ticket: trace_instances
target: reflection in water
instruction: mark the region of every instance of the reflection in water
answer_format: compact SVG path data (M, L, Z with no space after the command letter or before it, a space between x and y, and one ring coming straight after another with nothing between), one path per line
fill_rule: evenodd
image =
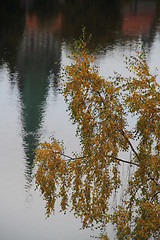
M45 105L50 81L49 76L52 75L52 85L56 91L58 84L58 77L60 68L61 50L61 42L57 40L56 33L60 25L60 16L53 16L53 21L47 21L43 19L42 20L35 14L31 14L29 11L32 6L34 1L25 1L21 1L22 6L26 12L22 11L18 0L13 6L7 1L3 4L1 4L4 14L2 12L2 20L6 16L5 24L0 25L3 36L0 40L0 57L1 55L0 63L6 62L9 68L10 74L10 80L12 81L14 74L18 75L16 79L19 89L21 98L21 110L22 126L23 128L22 133L24 145L24 149L26 156L26 169L25 173L27 180L27 185L30 185L32 181L32 172L34 153L36 147L39 141L40 136L39 131L43 118L45 110ZM14 37L14 42L11 37L12 36Z
M147 1L141 0L126 1L120 0L109 1L105 0L61 0L57 1L49 0L16 0L12 1L8 0L1 1L0 16L0 30L1 34L0 43L0 65L7 63L10 73L10 81L12 82L12 76L18 73L17 82L21 98L21 111L22 118L24 150L26 155L26 175L29 186L32 180L32 168L35 148L39 141L40 135L39 130L42 124L46 106L50 80L49 76L53 76L52 83L55 92L57 91L61 60L61 50L63 42L70 42L74 38L78 38L81 32L82 25L86 27L88 33L93 35L90 46L93 49L98 47L104 50L114 48L117 44L124 45L129 41L141 37L143 42L147 41L151 45L154 39L157 30L156 27L160 14L159 8L160 4L158 1L154 0Z
M123 18L122 29L122 33L126 35L139 35L139 34L147 38L147 37L151 31L152 27L153 27L156 9L156 1L148 2L144 1L135 1L131 2L124 7L123 12Z
M32 168L34 155L34 152L39 141L39 130L44 116L45 108L45 104L48 92L49 85L49 81L48 77L53 71L53 85L56 91L58 82L58 78L60 62L61 54L61 45L56 38L53 29L46 25L40 22L36 15L32 15L30 16L27 12L26 17L26 23L24 32L22 40L19 48L17 60L17 67L19 74L19 89L21 94L22 110L23 138L24 144L24 148L26 155L27 166L26 173L28 183L31 183Z
M81 33L82 26L86 27L88 33L91 33L93 37L91 40L90 47L95 48L99 47L100 48L105 49L109 47L115 47L116 44L126 41L138 36L145 37L143 41L152 41L154 40L150 37L155 35L155 27L157 19L159 16L159 11L157 11L159 4L156 0L150 1L138 0L127 1L123 0L113 1L99 0L101 1L93 0L73 0L53 1L49 0L45 2L41 0L39 1L31 1L30 7L27 8L31 15L37 14L35 15L44 22L51 26L53 30L57 30L56 33L59 37L59 39L69 42L73 40L73 38L78 38Z

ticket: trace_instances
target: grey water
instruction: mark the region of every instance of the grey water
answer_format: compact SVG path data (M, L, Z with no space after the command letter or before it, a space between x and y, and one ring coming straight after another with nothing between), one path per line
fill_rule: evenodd
M156 66L158 74L160 73L160 2L155 0L114 0L110 1L104 0L8 0L2 0L0 4L0 240L75 240L89 240L91 235L97 236L98 232L89 230L81 230L81 224L80 219L76 219L72 213L64 214L59 212L59 206L57 202L55 215L46 219L45 210L45 203L39 191L35 191L34 174L34 152L38 143L48 140L53 136L64 141L66 150L69 154L80 149L79 142L75 135L75 127L69 119L63 97L58 90L60 86L62 67L69 63L67 56L70 52L69 44L79 37L83 26L85 26L87 33L92 35L89 47L91 51L96 52L96 62L100 67L100 74L106 78L116 71L127 77L127 73L122 55L131 56L140 46L147 53L147 58L150 68L154 73ZM109 237L113 239L112 229L108 229Z

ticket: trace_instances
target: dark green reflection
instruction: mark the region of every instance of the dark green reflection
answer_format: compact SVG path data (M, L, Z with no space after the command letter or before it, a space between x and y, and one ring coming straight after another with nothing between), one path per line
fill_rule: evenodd
M40 35L45 33L43 32L37 32L38 36L32 41L30 34L26 31L26 40L22 42L22 46L19 52L18 57L17 65L19 74L19 87L21 95L22 107L22 117L24 134L23 135L24 144L27 161L27 172L31 172L33 161L34 155L34 151L39 140L40 135L39 131L45 112L45 108L46 98L48 94L48 88L49 82L48 77L52 70L54 74L54 80L53 78L55 88L56 88L58 79L58 74L59 70L58 65L54 66L54 61L59 62L61 53L60 52L60 47L55 38L52 39L49 49L47 43L50 40L47 37L47 32L44 39L46 43L42 47L39 41ZM48 56L51 51L53 54L52 58ZM29 42L31 42L31 47L29 43Z
M14 83L12 83L13 76L17 75L16 84L18 87L20 95L22 128L23 147L25 152L26 166L25 174L27 179L27 185L29 186L32 181L32 172L34 152L39 141L40 134L39 131L44 116L46 99L47 98L50 81L52 81L53 90L56 92L58 84L60 66L61 56L61 44L52 28L54 28L54 23L50 25L50 21L47 19L42 19L35 13L31 12L34 1L16 1L12 4L8 1L4 2L0 11L0 14L3 20L3 24L0 24L0 29L2 36L0 39L0 63L3 67L3 63L7 63L10 75L10 80L13 85L16 82L14 77ZM52 80L48 78L51 74ZM54 15L53 20L54 22Z
M19 75L18 84L19 82L19 89L21 94L22 110L23 138L27 164L26 169L26 173L28 182L31 182L31 178L32 168L34 156L34 152L39 141L40 134L39 130L41 126L45 112L45 106L47 95L48 95L49 85L50 82L48 78L51 73L53 76L52 82L53 80L54 91L56 91L58 84L58 77L60 68L61 54L61 44L50 27L45 23L45 28L43 20L42 23L36 15L30 15L27 11L26 16L26 21L23 36L19 50L17 56L17 67Z

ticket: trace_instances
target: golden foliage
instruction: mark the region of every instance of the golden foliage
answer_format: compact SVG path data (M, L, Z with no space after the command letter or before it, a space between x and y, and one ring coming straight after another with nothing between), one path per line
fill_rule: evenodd
M134 57L127 59L128 69L134 73L134 77L125 78L119 75L115 76L112 80L107 80L99 76L97 68L94 65L94 56L90 54L86 47L86 43L83 37L79 43L75 43L73 55L73 63L65 68L67 79L64 85L64 97L67 103L72 120L78 125L77 132L80 136L82 149L80 155L72 157L65 155L63 146L54 139L51 143L45 143L40 145L36 154L36 162L38 167L36 175L36 184L40 189L46 201L47 215L54 211L55 202L57 198L61 198L61 210L66 211L69 205L76 216L81 218L84 227L93 226L97 223L104 227L111 220L116 227L118 239L148 239L152 237L159 240L160 234L160 144L160 91L158 83L156 81L157 76L151 75L146 61L141 53ZM128 200L122 203L122 206L118 206L113 215L109 211L109 200L114 190L118 189L121 183L119 168L120 162L125 162L136 166L133 176L126 191L128 195ZM137 120L135 129L128 130L127 114L133 114L137 116ZM120 151L129 151L130 149L133 154L133 160L129 162L117 157ZM133 146L132 139L137 140L137 147Z

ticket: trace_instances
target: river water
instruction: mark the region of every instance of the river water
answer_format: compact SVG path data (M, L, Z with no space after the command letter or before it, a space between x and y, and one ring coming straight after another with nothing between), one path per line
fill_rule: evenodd
M91 50L96 51L96 61L100 68L100 74L105 77L112 75L115 70L127 76L123 59L123 55L131 56L140 45L146 52L148 61L152 71L157 67L160 74L160 2L155 0L115 0L109 1L101 0L15 0L2 0L0 4L0 240L60 240L69 239L86 240L90 239L90 235L98 234L89 230L80 230L81 224L80 220L75 218L71 212L65 215L58 211L59 206L57 202L55 215L47 219L45 215L45 203L40 195L39 191L35 191L33 157L37 144L42 141L47 140L52 136L64 141L67 153L80 149L79 142L75 136L75 128L70 121L63 98L58 91L60 81L61 67L68 63L67 55L70 51L67 45L81 34L82 25L86 27L86 32L93 35L89 46ZM112 229L108 228L108 232L111 239L113 239Z

